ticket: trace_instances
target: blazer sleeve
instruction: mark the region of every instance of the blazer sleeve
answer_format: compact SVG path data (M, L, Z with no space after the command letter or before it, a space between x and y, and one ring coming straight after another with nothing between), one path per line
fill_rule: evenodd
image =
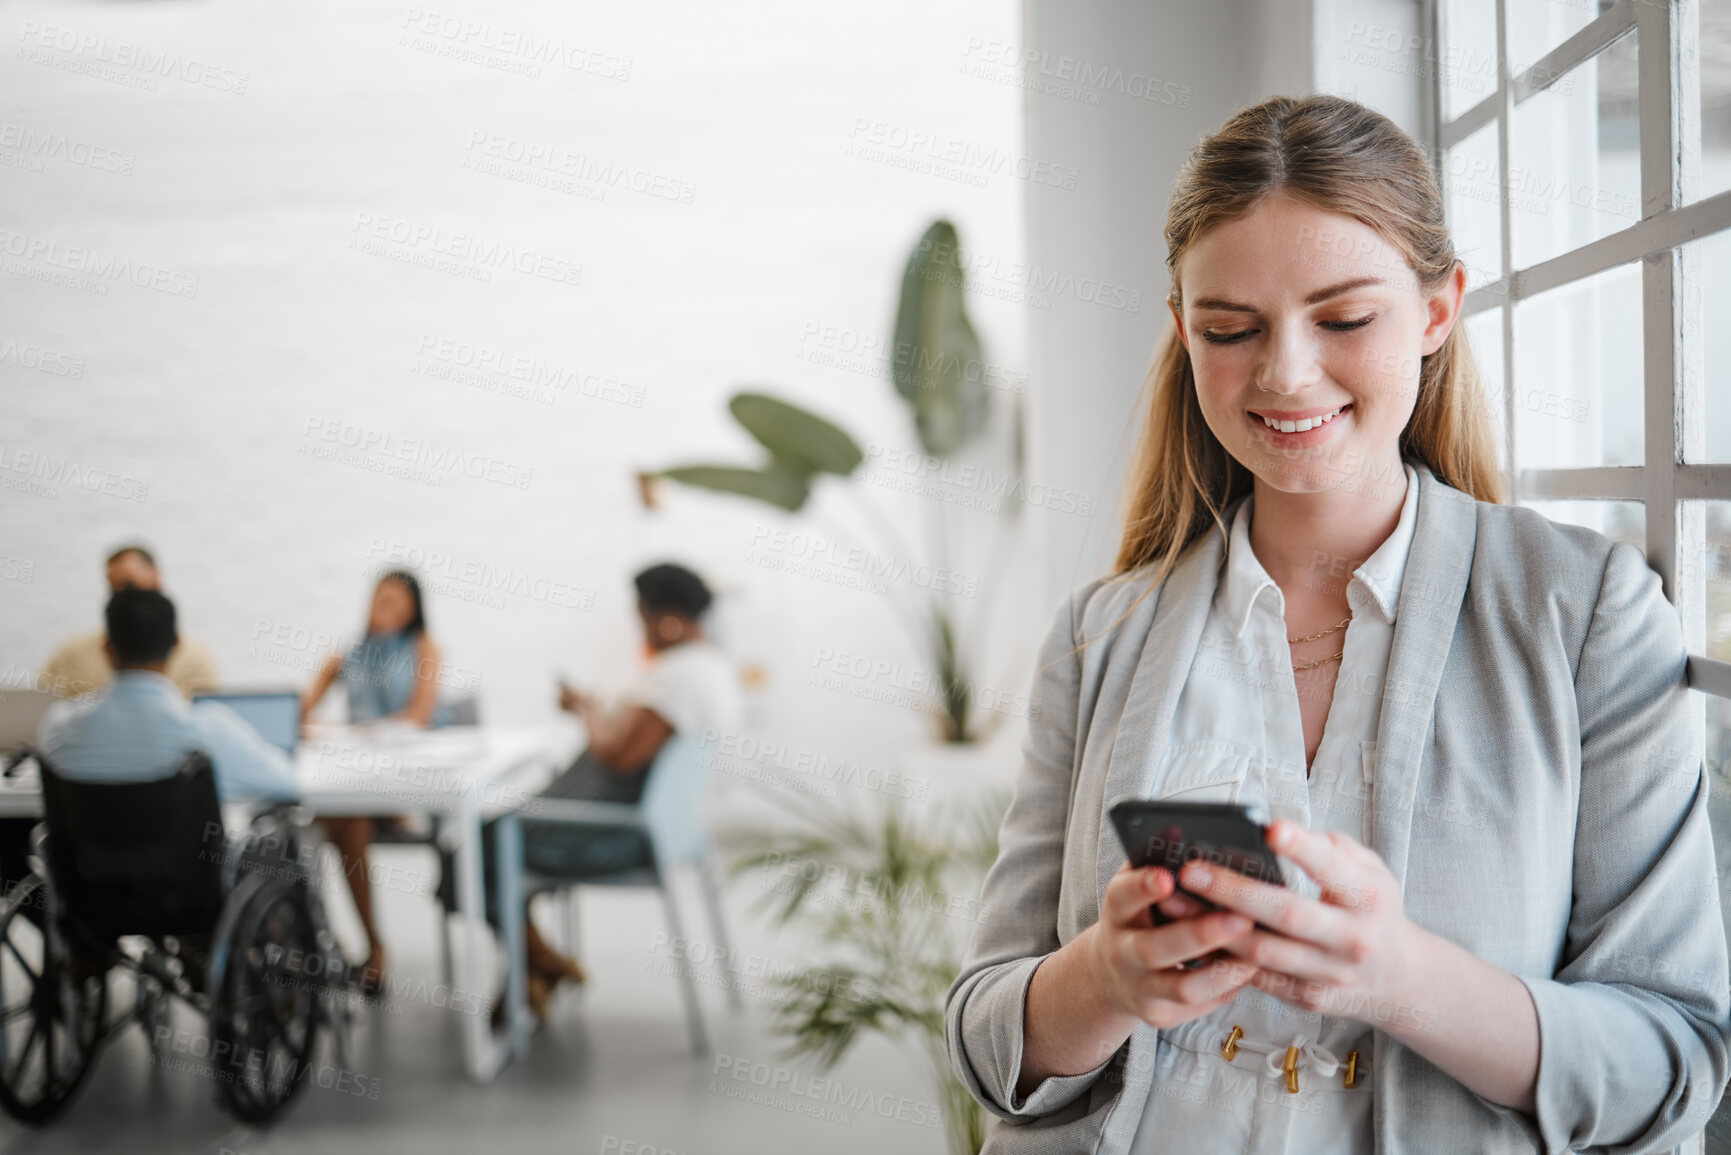
M1076 633L1078 607L1099 583L1094 581L1072 593L1056 613L1038 653L1031 698L1038 704L1022 746L1023 761L1011 802L999 832L999 854L984 880L979 919L961 970L946 993L944 1027L948 1056L957 1076L986 1109L1001 1118L1022 1121L1058 1110L1081 1096L1111 1061L1111 1057L1088 1073L1044 1079L1023 1102L1014 1096L1021 1065L1026 993L1035 969L1058 948L1057 915L1073 769L1076 760L1081 672Z
M1726 945L1707 805L1709 790L1685 679L1686 650L1677 613L1663 595L1659 579L1633 544L1616 543L1608 558L1575 676L1581 747L1571 914L1554 978L1523 978L1536 1006L1541 1048L1536 1087L1536 1121L1547 1150L1581 1149L1666 1150L1702 1130L1726 1087L1731 1014Z

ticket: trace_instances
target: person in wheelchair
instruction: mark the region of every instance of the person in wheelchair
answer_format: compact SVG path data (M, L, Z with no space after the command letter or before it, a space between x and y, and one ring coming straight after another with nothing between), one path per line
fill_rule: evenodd
M115 672L112 681L89 695L53 705L39 724L37 746L67 779L79 781L133 782L163 777L191 750L203 750L212 761L219 795L224 801L294 801L299 795L289 758L232 710L218 702L189 703L165 671L179 640L174 603L158 590L124 586L112 595L105 609L106 636L103 647ZM8 890L30 873L26 861L34 819L0 819L0 879Z
M345 1054L346 965L326 922L311 867L317 844L302 844L304 822L286 805L299 795L288 761L231 711L213 704L188 705L161 671L176 635L173 605L156 590L122 589L107 605L108 646L117 674L108 689L47 715L39 731L40 746L27 751L40 770L45 821L6 854L19 856L26 871L0 908L0 1105L23 1122L43 1123L64 1109L81 1087L99 1049L132 1020L145 1026L154 1059L167 1065L168 1001L175 998L208 1017L204 1070L230 1113L246 1122L264 1122L289 1102L306 1082L322 1023L336 1023L339 1055ZM267 803L240 841L230 841L223 818L223 800ZM108 1021L109 972L117 968L131 975L131 1011Z
M82 699L54 704L40 723L37 745L65 777L73 781L130 782L159 778L193 749L204 750L212 761L219 797L224 801L295 801L299 796L292 766L286 756L229 707L217 702L188 703L166 673L167 661L179 641L174 603L158 590L124 587L112 595L105 609L107 633L104 649L116 672L111 683Z

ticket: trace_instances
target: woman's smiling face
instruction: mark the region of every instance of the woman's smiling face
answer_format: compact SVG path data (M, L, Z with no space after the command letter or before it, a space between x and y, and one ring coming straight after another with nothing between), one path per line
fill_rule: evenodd
M1439 348L1457 317L1466 275L1461 265L1435 295L1424 294L1403 256L1363 222L1275 194L1243 216L1213 228L1193 243L1178 262L1177 279L1183 294L1183 316L1173 310L1191 361L1203 417L1227 451L1264 483L1286 492L1314 492L1399 475L1399 437L1413 412L1423 356Z

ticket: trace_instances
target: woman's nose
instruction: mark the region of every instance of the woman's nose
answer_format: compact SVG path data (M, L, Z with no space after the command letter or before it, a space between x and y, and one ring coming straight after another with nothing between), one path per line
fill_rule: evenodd
M1300 393L1316 384L1322 378L1314 346L1302 329L1293 327L1276 327L1264 347L1265 355L1258 368L1256 384L1263 389L1276 394Z

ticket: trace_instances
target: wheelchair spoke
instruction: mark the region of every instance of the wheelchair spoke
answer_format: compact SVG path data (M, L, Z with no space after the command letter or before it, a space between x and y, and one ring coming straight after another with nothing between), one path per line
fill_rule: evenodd
M9 935L4 940L4 944L17 960L18 964L30 978L33 984L41 981L41 973L32 967L19 950Z
M33 1021L30 1031L24 1046L20 1052L17 1064L14 1067L10 1082L15 1086L19 1084L24 1070L40 1038L42 1022L40 1018Z

